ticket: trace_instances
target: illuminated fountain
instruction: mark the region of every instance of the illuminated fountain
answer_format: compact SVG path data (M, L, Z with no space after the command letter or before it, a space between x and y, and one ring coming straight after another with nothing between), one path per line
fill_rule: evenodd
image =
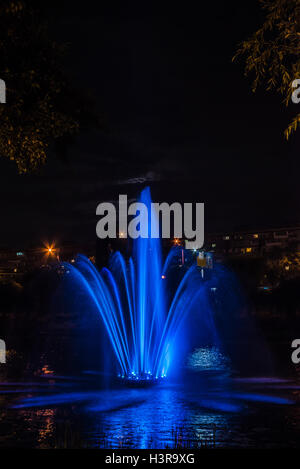
M174 293L170 296L168 278L170 271L174 266L174 260L181 248L175 247L171 250L164 264L162 263L161 244L160 239L153 239L150 237L134 239L133 255L127 264L120 252L113 254L110 260L109 268L103 268L100 273L91 262L83 256L78 256L75 264L64 264L71 276L77 280L94 303L103 321L120 369L120 377L131 383L145 383L163 379L167 376L181 324L195 303L199 300L204 284L201 272L195 263L181 274L181 279ZM140 201L150 208L151 202L150 191L147 187L142 193Z

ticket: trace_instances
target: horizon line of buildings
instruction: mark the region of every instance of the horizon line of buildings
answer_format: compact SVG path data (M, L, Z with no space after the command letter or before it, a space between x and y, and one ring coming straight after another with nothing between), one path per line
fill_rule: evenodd
M244 230L222 233L208 234L205 240L204 249L212 251L221 256L238 256L248 254L248 255L263 256L279 251L289 251L300 252L300 226L283 226L285 227L270 228L259 230L252 229L250 230Z
M50 262L61 261L73 262L77 254L81 253L85 255L98 265L105 265L111 252L117 250L121 250L125 256L130 254L130 241L121 237L114 240L97 240L92 244L72 244L59 246L51 245L40 247L34 247L26 249L0 248L0 281L13 280L18 280L27 272L37 269ZM240 256L267 256L277 252L285 251L300 252L300 226L288 226L284 227L270 228L259 230L249 230L231 231L220 233L208 233L205 238L204 246L201 250L213 253L214 257L221 261L229 257ZM172 245L184 246L184 239L163 239L163 250L167 252Z

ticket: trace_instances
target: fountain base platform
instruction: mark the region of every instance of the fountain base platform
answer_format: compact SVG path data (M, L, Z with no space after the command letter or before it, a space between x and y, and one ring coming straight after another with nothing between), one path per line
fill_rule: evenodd
M153 377L152 375L142 373L144 374L134 374L128 375L118 376L119 382L120 382L125 385L131 387L139 388L150 387L157 384L162 382L165 378L166 377Z

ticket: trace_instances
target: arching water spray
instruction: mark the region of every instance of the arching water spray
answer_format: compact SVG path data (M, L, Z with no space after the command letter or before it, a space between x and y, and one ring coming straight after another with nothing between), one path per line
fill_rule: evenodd
M189 267L178 286L173 298L167 298L166 285L166 279L173 265L174 255L178 255L178 247L172 250L163 266L160 239L149 236L145 238L137 238L134 242L133 255L127 264L119 251L112 255L109 267L99 272L91 262L84 256L78 256L75 264L65 264L68 271L75 275L95 304L103 321L120 368L120 375L126 379L137 380L154 380L166 377L172 358L178 331L182 322L201 294L204 283L200 272L196 265ZM150 189L146 188L141 194L140 200L150 209L151 203ZM151 224L159 222L153 219Z

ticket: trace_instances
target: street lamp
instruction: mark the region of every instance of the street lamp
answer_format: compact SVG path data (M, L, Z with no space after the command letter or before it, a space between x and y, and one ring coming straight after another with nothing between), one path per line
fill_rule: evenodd
M56 256L57 260L59 260L59 251L55 246L53 242L51 245L47 244L45 244L45 249L43 250L44 254L47 258L50 257L52 257L51 258Z

